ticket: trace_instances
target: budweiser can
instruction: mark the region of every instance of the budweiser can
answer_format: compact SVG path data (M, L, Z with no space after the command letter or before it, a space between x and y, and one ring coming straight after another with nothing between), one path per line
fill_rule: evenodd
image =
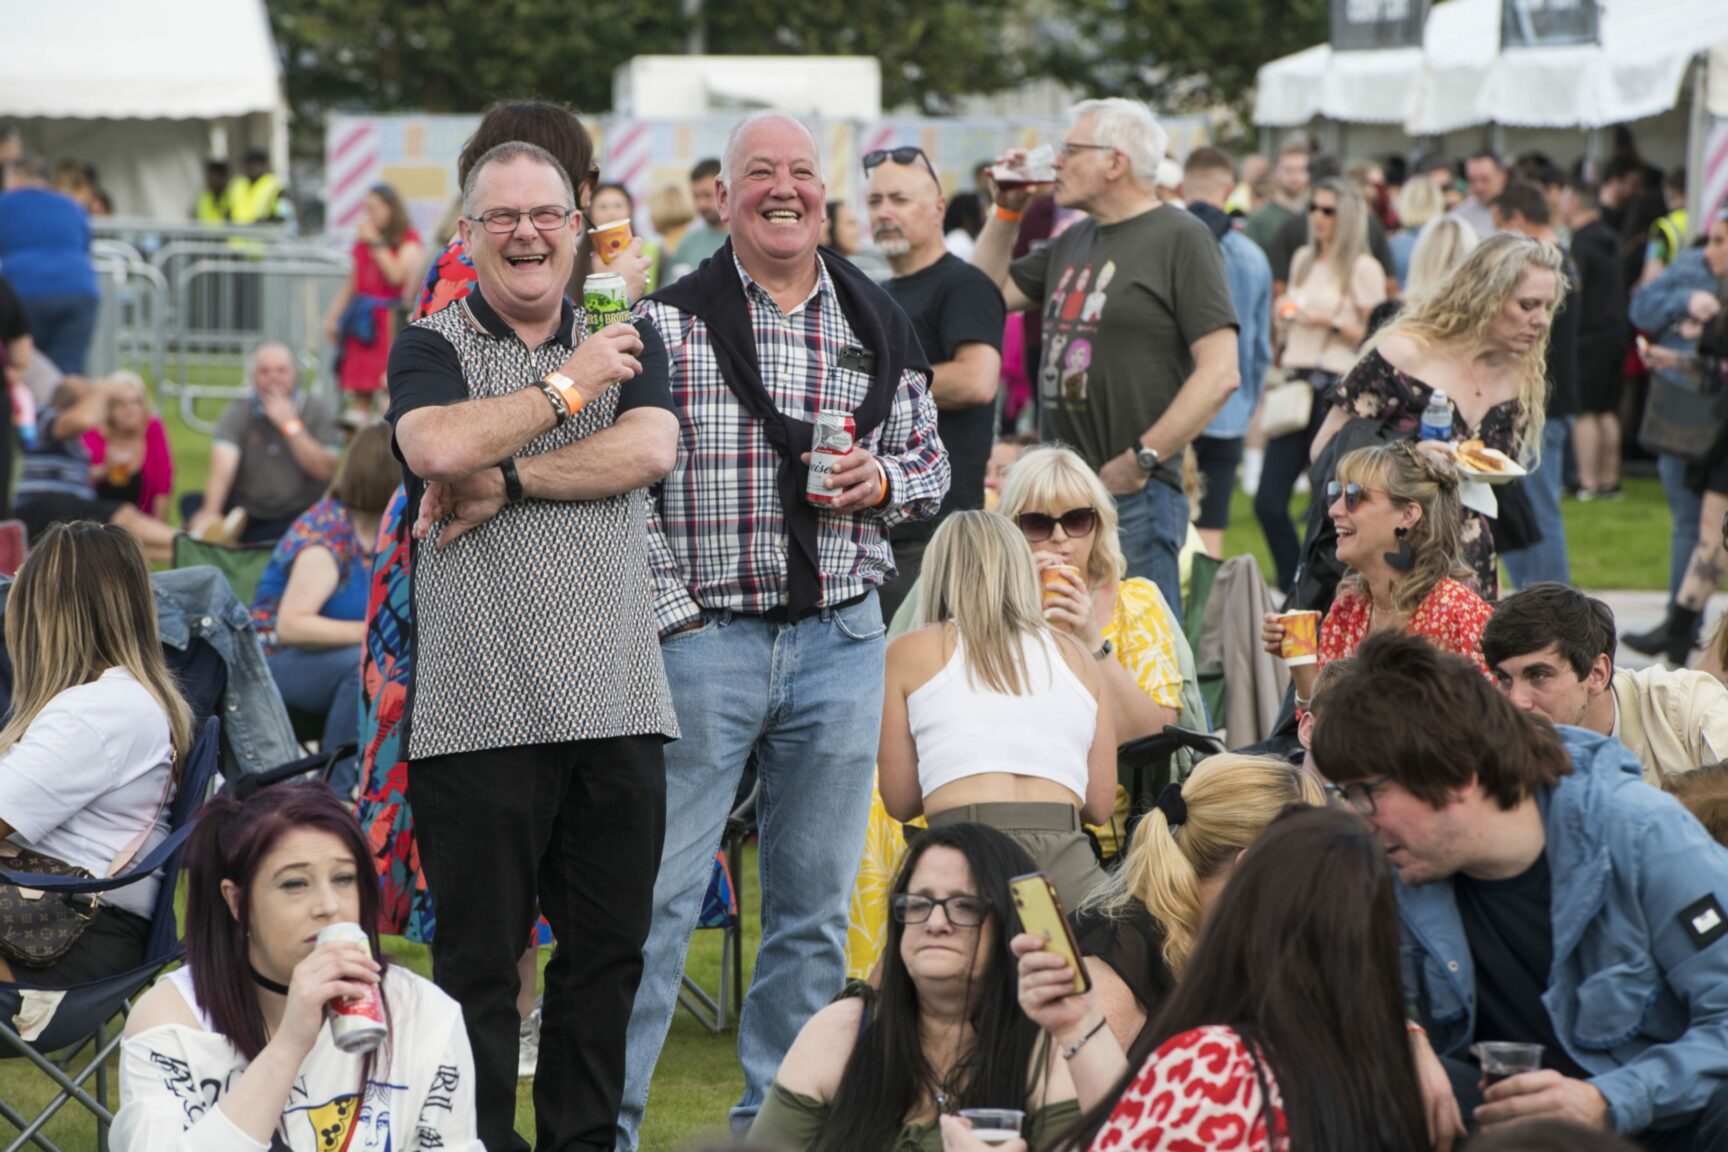
M820 505L832 505L839 496L839 491L825 487L825 480L832 475L837 460L852 450L855 436L855 423L851 413L840 410L824 410L819 412L814 428L806 494L809 502Z
M325 1010L336 1046L344 1052L358 1054L370 1053L384 1041L387 1031L379 986L369 986L368 994L360 997L334 999L326 1004ZM317 935L316 947L330 941L356 944L371 954L370 940L362 927L355 923L339 923L328 926Z
M613 322L630 322L630 303L623 277L615 273L601 273L588 276L584 283L583 300L587 331L592 335Z

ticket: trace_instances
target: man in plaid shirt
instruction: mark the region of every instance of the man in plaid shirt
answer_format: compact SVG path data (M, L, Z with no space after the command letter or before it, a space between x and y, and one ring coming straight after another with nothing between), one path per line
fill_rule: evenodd
M747 759L757 764L764 935L740 1024L739 1051L747 1082L732 1123L747 1127L796 1032L843 987L845 923L870 803L882 698L885 628L875 589L894 572L887 528L934 515L950 481L925 359L909 321L888 296L833 252L817 252L827 197L815 141L792 118L766 113L741 122L728 141L717 191L732 239L694 273L639 305L638 320L653 323L668 347L681 451L649 514L649 540L662 649L683 736L667 748L668 819L644 974L629 1028L627 1081L617 1148L634 1152L652 1071L677 1002L684 955ZM818 509L804 497L812 425L823 409L853 413L857 441L827 480L835 501Z

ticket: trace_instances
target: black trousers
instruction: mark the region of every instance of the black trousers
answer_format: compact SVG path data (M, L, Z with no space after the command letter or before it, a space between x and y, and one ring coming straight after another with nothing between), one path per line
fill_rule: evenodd
M461 753L410 762L407 783L420 857L435 904L437 923L432 948L435 981L461 1005L475 1061L478 1132L488 1152L526 1152L529 1146L514 1130L519 1025L517 964L540 907L558 944L545 973L539 1062L534 1089L538 1152L613 1148L624 1083L626 1029L640 978L665 827L666 790L662 738L655 734Z
M1329 386L1323 390L1317 390L1308 427L1272 439L1266 446L1259 483L1252 503L1274 562L1278 589L1288 591L1294 583L1296 570L1301 559L1302 543L1290 519L1289 506L1297 481L1308 469L1311 444L1331 408L1324 398L1332 392ZM1325 373L1329 384L1337 378Z

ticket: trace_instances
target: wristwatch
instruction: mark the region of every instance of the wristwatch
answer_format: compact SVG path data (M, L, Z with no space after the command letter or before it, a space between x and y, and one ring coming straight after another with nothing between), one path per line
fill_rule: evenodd
M1096 661L1103 661L1112 654L1113 646L1110 640L1106 637L1103 641L1100 647L1091 654Z
M1155 471L1161 463L1160 455L1157 450L1143 445L1138 445L1135 450L1135 460L1140 469L1148 474Z
M548 396L556 400L563 410L562 420L575 416L584 406L585 400L572 379L556 370L542 378L541 385L547 392Z
M520 504L524 498L524 491L513 458L507 457L498 464L503 475L507 504Z

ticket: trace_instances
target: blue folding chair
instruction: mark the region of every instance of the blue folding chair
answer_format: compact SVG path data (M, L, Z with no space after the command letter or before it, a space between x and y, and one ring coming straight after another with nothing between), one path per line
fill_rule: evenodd
M185 763L178 789L169 807L170 834L147 855L113 878L79 878L0 872L3 881L52 893L92 893L122 888L160 870L161 880L142 966L92 983L54 991L65 993L47 1025L33 1040L25 1041L12 1025L32 988L27 981L0 985L0 1059L23 1057L59 1087L59 1094L33 1119L27 1120L10 1103L0 1099L0 1114L21 1132L5 1151L16 1152L32 1143L44 1152L60 1152L42 1133L43 1126L67 1103L75 1101L96 1117L99 1150L106 1152L111 1119L107 1062L119 1047L124 1025L108 1031L112 1019L129 1014L132 998L183 954L174 910L182 846L218 772L220 756L220 721L211 717L204 724ZM81 1048L93 1041L94 1057L75 1072L69 1068ZM94 1075L96 1092L93 1096L83 1085Z

